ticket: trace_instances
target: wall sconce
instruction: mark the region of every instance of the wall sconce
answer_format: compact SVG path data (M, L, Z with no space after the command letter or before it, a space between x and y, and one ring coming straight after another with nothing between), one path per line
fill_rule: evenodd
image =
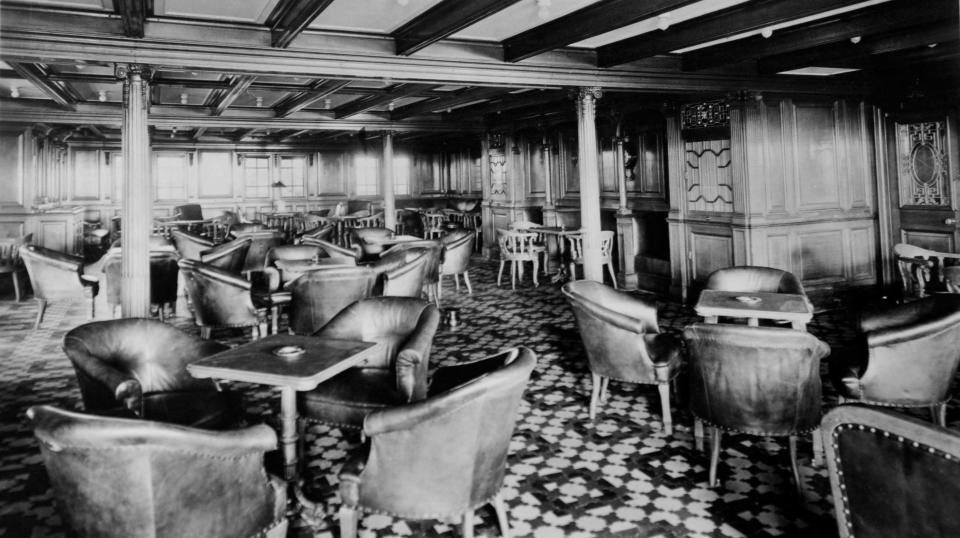
M244 160L244 156L241 154L237 154L237 166L243 166Z

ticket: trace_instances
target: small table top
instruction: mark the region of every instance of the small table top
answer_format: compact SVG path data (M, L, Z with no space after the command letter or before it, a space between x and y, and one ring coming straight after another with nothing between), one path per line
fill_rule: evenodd
M798 323L807 323L812 319L813 313L812 305L804 295L764 292L737 292L713 290L703 290L695 307L697 314L706 317L720 316L782 320Z
M410 235L396 235L390 238L382 239L374 238L367 240L368 243L382 245L395 245L397 244L415 241L419 241L423 240L422 238Z
M198 378L212 378L288 387L301 391L312 390L320 383L378 353L382 344L353 340L323 338L301 335L278 334L236 347L199 360L187 366L188 373ZM296 346L304 349L303 354L295 358L285 358L274 354L273 350L287 346Z

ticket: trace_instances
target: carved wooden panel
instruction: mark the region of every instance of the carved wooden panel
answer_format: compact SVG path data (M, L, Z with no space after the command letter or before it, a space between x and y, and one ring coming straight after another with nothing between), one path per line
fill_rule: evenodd
M638 133L633 140L628 140L625 144L625 163L627 178L627 190L642 196L665 198L665 185L664 162L666 158L663 135L658 132L647 131Z
M612 139L607 137L599 139L598 148L600 152L598 161L600 168L600 181L601 192L607 194L619 194L618 173L615 166L615 146Z
M767 235L766 240L766 251L767 259L759 265L761 265L788 270L793 267L793 263L790 246L790 233L772 233Z
M528 152L531 156L529 163L530 178L528 195L544 195L547 178L546 174L547 164L546 160L551 158L550 152L544 152L544 147L539 144L528 144Z
M693 231L690 235L691 259L690 258L691 278L692 282L702 282L709 274L718 269L733 266L733 241L731 237Z
M321 152L318 157L319 179L319 194L336 194L345 195L346 191L345 179L348 173L347 154L342 152L331 152Z
M928 249L943 252L955 252L954 234L946 232L923 231L915 230L901 230L901 242L906 243Z
M845 257L843 235L842 230L832 230L828 231L814 231L798 233L800 261L799 270L797 275L803 282L827 279L837 281L844 281L844 263Z
M837 127L833 107L828 105L812 106L799 106L795 107L796 126L795 162L799 193L799 209L804 210L831 208L840 208L840 186L843 179L838 168L838 152Z
M874 243L875 233L872 227L859 228L851 229L849 233L849 241L850 247L848 251L850 257L849 262L849 276L854 279L865 279L872 278L876 273Z
M950 206L950 186L945 123L940 121L906 124L897 124L897 160L901 207L913 205L920 206Z
M73 160L74 168L72 178L72 188L73 198L79 200L96 200L100 198L100 164L99 153L95 150L78 150L73 152L74 162Z
M687 208L692 211L733 212L733 194L730 143L729 139L689 142L684 143L685 157L684 180Z

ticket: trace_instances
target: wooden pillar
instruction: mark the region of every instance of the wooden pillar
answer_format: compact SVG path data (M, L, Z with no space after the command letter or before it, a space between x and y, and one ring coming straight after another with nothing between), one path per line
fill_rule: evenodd
M393 146L394 133L391 131L383 131L383 160L381 169L382 177L382 188L384 219L384 226L389 229L396 230L396 207L394 187L394 168L393 163L394 159Z
M617 175L619 191L619 205L617 213L617 228L618 278L621 286L627 289L636 289L638 285L638 280L635 261L638 250L639 231L637 221L627 203L626 175L624 153L624 139L621 135L619 123L617 129L617 134L614 139L614 169Z
M600 186L597 138L595 120L595 101L603 95L601 89L596 87L582 87L577 94L578 138L578 166L580 179L581 223L583 234L584 264L584 279L602 282L603 277L600 248L601 213L600 208Z
M122 155L124 175L122 186L122 206L121 210L122 230L121 243L122 251L121 274L121 309L123 317L148 317L150 313L149 245L152 223L152 180L150 172L150 147L148 127L149 83L150 71L148 67L136 64L122 65L118 64L115 70L116 76L123 81Z
M551 140L548 135L544 132L541 142L541 149L544 166L543 168L545 181L544 188L543 224L547 226L555 226L557 222L553 190L553 157Z

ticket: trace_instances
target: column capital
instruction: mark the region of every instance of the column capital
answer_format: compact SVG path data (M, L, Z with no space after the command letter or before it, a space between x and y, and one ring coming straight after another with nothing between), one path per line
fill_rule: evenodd
M588 99L596 100L601 98L603 94L603 91L601 87L580 87L575 89L571 89L569 93L571 97L581 101Z
M154 71L153 67L145 64L132 64L116 63L114 75L118 80L126 80L131 77L138 76L141 80L150 81L154 75Z

